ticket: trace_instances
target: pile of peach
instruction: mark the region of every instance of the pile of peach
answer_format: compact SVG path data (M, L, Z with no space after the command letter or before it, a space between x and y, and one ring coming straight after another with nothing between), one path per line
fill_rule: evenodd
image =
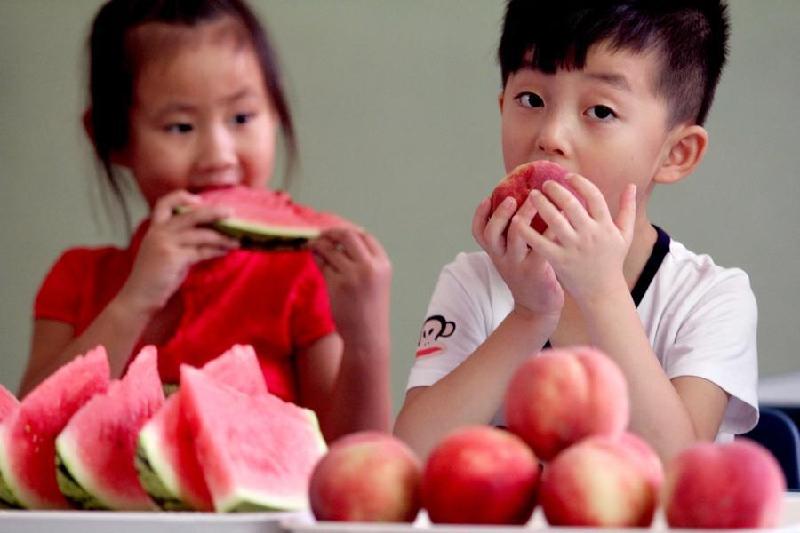
M544 351L528 359L516 372L505 395L508 430L485 426L463 427L446 436L433 450L424 465L402 442L387 434L368 432L352 435L335 442L315 470L310 483L310 503L317 520L372 521L413 521L422 507L433 523L494 524L523 524L529 521L538 504L550 526L649 527L657 507L662 506L667 523L672 527L717 528L752 528L777 526L786 482L774 456L758 445L742 439L726 444L702 443L684 449L663 470L661 460L645 441L626 430L629 422L628 392L623 374L611 359L593 348L579 347Z

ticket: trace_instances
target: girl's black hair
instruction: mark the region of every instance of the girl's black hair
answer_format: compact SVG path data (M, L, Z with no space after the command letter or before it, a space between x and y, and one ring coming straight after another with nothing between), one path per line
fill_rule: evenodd
M287 176L297 158L297 144L291 115L283 87L278 61L265 29L251 10L242 0L109 0L98 12L92 24L89 45L90 64L89 73L89 102L90 114L87 118L95 152L103 168L105 179L113 195L122 208L126 224L130 228L130 215L125 200L122 182L113 167L112 156L127 146L130 131L129 112L133 102L133 94L137 65L136 50L132 50L131 30L148 23L164 23L188 27L229 17L241 24L258 58L270 102L278 117L283 131L287 155Z
M654 86L656 93L665 97L669 105L671 125L687 121L702 125L706 120L727 55L729 32L728 9L722 0L509 0L498 53L504 87L510 74L522 68L533 68L546 73L554 73L557 68L580 69L584 68L588 49L593 45L606 41L614 49L641 52L657 51L660 55L661 69Z

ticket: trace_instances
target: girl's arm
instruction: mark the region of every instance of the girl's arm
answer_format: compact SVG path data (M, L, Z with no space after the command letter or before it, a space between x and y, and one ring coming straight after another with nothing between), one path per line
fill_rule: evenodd
M20 387L20 394L24 395L62 365L97 345L105 346L109 356L111 378L117 378L121 375L134 347L151 321L164 307L183 281L191 265L203 260L224 255L239 245L235 241L203 226L227 215L223 208L201 206L198 198L185 191L179 190L162 197L153 208L150 225L142 241L130 274L123 287L80 336L75 339L72 325L50 320L37 320L34 325L31 353ZM192 210L179 214L174 214L176 207L194 205Z
M322 339L300 358L301 391L306 404L318 411L325 436L330 441L346 433L370 429L388 431L390 427L391 405L389 378L390 344L389 310L390 304L391 265L385 251L374 237L355 227L331 229L312 244L328 288L332 312L339 334Z

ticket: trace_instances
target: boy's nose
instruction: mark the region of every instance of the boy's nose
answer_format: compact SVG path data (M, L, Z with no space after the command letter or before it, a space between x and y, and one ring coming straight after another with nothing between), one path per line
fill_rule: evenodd
M566 125L559 118L556 114L552 114L541 123L536 140L536 147L538 151L546 155L566 156L567 152Z

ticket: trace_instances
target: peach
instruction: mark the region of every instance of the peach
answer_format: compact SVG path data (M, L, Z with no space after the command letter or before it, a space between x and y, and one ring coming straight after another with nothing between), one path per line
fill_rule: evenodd
M585 203L570 185L566 177L568 171L556 163L544 160L539 160L519 165L513 170L496 185L491 196L491 208L493 212L507 196L515 197L517 209L519 208L533 189L540 190L545 181L552 180L567 188L585 205ZM533 228L540 233L545 232L546 224L537 213L532 222Z
M629 408L626 379L616 363L603 353L591 347L578 346L569 348L545 350L525 361L516 371L509 384L506 395L506 421L510 431L518 435L530 445L539 459L549 460L562 450L582 439L595 434L618 434L626 429L629 419Z
M423 472L422 501L432 523L499 524L523 524L530 519L536 502L535 496L539 478L539 461L522 440L507 431L487 426L469 426L452 432L441 441L430 454Z
M738 440L730 443L699 443L684 449L667 466L662 500L668 524L672 527L685 528L756 528L777 526L781 516L781 509L786 483L779 464L770 452L754 441Z
M589 437L566 449L545 466L540 487L539 500L548 523L554 526L622 527L647 527L651 525L663 476L660 460L653 450L641 439L630 433L612 436L606 435Z
M346 436L334 442L325 456L318 462L311 476L309 488L309 499L312 511L317 520L332 521L389 522L413 522L420 508L421 462L405 444L391 435L374 431L365 431Z

